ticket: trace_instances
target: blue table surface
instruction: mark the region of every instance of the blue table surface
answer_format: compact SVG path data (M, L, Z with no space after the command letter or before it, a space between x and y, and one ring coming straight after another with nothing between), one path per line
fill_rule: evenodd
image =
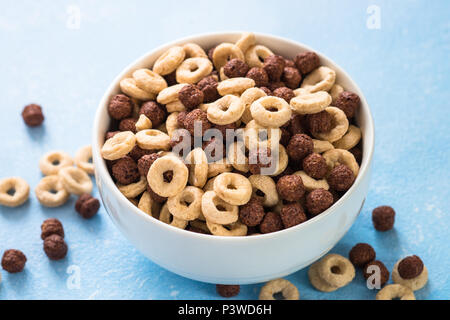
M376 143L373 174L370 190L361 215L348 233L332 251L346 256L356 242L368 242L376 249L378 258L391 270L397 259L410 254L420 255L429 270L429 283L415 295L419 299L446 299L450 298L449 169L450 147L449 89L450 77L450 1L281 1L157 1L17 1L13 3L2 0L0 16L1 68L0 125L0 177L21 176L27 180L33 190L41 178L37 162L44 152L59 149L74 154L79 147L90 143L93 118L99 100L112 79L129 63L151 49L168 41L193 34L212 31L243 30L270 33L303 42L331 57L346 70L361 87L372 109L376 127ZM1 269L0 299L217 299L215 286L186 279L163 269L140 254L117 230L103 209L92 220L82 220L74 210L74 196L61 208L50 209L41 207L32 191L30 199L24 206L14 209L0 207L0 253L9 248L21 249L28 257L25 272L10 275ZM305 269L286 277L299 288L302 299L374 299L376 291L368 290L360 271L351 284L333 293L326 294L314 290L309 283ZM49 261L43 252L40 231L42 220L55 216L63 222L69 247L68 258L58 262ZM393 206L397 213L395 229L385 233L376 232L371 225L371 212L374 207L385 204ZM45 112L45 126L33 129L25 127L20 115L23 106L31 102L41 103ZM262 284L242 286L238 299L256 299ZM372 5L379 9L379 29L368 28L376 18L368 7ZM74 275L79 275L80 286L74 285ZM75 17L79 9L81 16L78 26Z

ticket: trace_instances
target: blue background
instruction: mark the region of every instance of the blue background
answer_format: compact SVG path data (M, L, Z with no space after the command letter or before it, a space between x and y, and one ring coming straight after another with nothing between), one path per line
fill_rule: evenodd
M112 79L129 63L146 52L168 41L193 34L212 31L243 30L270 33L303 42L327 55L343 67L361 87L372 109L376 126L376 145L373 176L368 197L361 215L349 232L332 251L345 255L356 242L369 242L377 251L377 256L390 270L399 258L409 254L418 254L429 269L430 277L428 285L416 293L417 299L446 299L450 297L449 170L450 144L449 105L450 1L241 1L60 1L31 1L0 1L1 76L0 81L0 177L21 176L34 188L40 179L38 160L45 151L61 149L74 154L79 147L90 143L91 126L98 101ZM95 218L85 221L73 210L74 198L61 208L51 209L41 207L32 192L29 202L17 209L0 208L0 253L9 248L18 248L26 253L28 260L24 273L11 275L2 270L3 281L0 285L0 299L218 299L214 285L196 282L175 275L155 265L134 249L112 224L103 208ZM376 293L367 289L360 272L349 286L328 294L317 292L311 287L304 270L286 277L300 288L301 299L373 299ZM51 262L45 256L40 238L40 226L43 220L55 216L63 221L70 250L67 258L59 262ZM372 208L385 204L393 206L397 212L396 229L383 234L373 230L370 217ZM46 118L44 127L29 130L23 123L19 113L30 101L43 105ZM366 11L371 4L380 7L381 29L367 29L366 22L370 15ZM238 299L256 299L261 285L242 286ZM70 5L75 5L81 12L80 29L70 29ZM80 289L67 286L71 265L80 271Z

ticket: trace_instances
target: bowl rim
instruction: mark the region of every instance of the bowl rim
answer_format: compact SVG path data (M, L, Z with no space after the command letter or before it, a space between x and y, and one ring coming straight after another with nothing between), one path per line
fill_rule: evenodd
M202 38L213 37L217 37L220 44L220 37L238 36L247 31L234 31L222 32L218 31L191 35L165 43L145 53L124 68L114 79L109 85L99 103L96 111L93 128L92 149L92 157L95 168L96 176L96 180L100 175L103 183L107 184L118 200L126 203L127 208L134 213L164 229L168 232L172 232L181 236L203 239L216 242L256 241L264 239L268 239L279 236L286 236L290 233L295 233L312 224L317 223L321 220L334 213L337 207L343 205L358 187L363 179L364 176L369 173L373 157L375 141L375 133L373 117L370 108L362 91L355 81L351 78L349 74L330 58L319 51L311 48L303 43L282 37L264 33L252 32L257 38L262 37L269 41L274 40L285 43L290 46L300 47L306 51L313 51L319 55L320 59L330 66L350 82L359 96L361 101L361 108L364 108L367 115L365 118L365 129L363 134L365 143L369 148L365 157L363 157L359 172L352 186L346 191L344 195L329 208L320 214L298 225L272 233L241 236L220 236L193 232L175 227L161 221L145 213L127 199L119 190L113 181L107 169L105 161L101 156L99 142L99 134L98 129L101 122L102 113L107 104L107 101L122 78L126 75L144 60L155 54L157 52L182 43L194 42ZM99 189L99 193L102 199L103 197ZM110 217L112 215L106 210ZM116 221L111 217L114 222Z

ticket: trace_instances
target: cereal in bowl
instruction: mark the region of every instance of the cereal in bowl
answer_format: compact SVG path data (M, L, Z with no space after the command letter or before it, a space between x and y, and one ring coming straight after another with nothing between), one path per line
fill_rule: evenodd
M122 194L139 208L153 217L178 228L219 236L239 236L274 232L298 225L326 211L352 186L358 175L362 156L362 133L355 119L361 103L359 96L340 85L336 71L322 63L320 58L315 52L300 52L295 56L284 57L278 54L275 48L258 43L258 37L251 33L244 33L234 43L223 42L209 50L194 43L183 43L168 49L151 65L142 66L120 81L120 91L110 99L107 110L111 119L111 124L101 151L113 180Z

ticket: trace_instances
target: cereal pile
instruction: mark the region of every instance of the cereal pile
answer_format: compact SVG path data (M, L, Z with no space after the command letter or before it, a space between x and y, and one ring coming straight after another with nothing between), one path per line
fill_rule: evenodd
M284 57L274 54L271 49L257 43L253 33L244 33L236 43L221 43L207 51L193 43L171 47L154 62L152 69L138 69L120 82L121 93L112 96L107 107L111 122L101 153L118 188L127 198L144 212L173 226L191 231L224 236L240 236L274 232L300 224L320 214L331 206L350 188L357 177L362 156L361 143L361 132L354 120L360 104L359 97L336 83L336 72L330 68L321 65L319 56L313 52L302 52L294 57Z

